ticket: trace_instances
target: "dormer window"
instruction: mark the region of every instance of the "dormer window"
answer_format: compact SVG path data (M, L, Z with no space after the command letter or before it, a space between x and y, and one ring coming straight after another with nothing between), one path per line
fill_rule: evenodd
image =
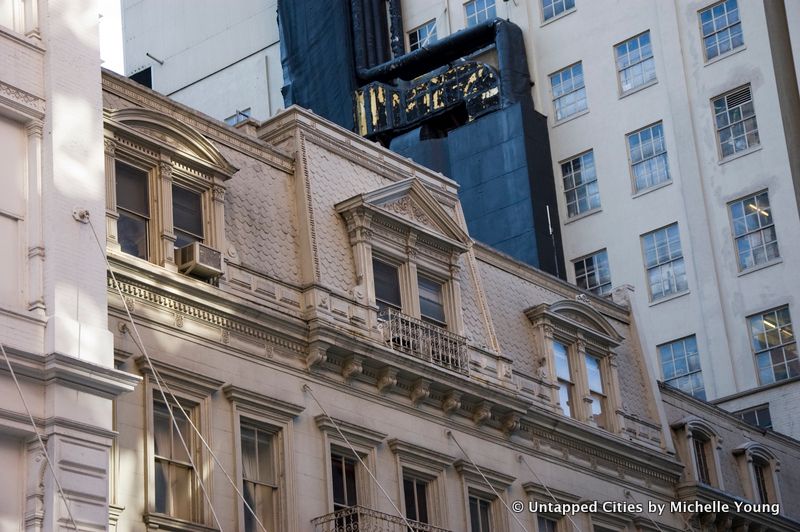
M734 450L734 455L738 456L742 479L747 479L745 483L745 496L753 502L764 504L782 504L778 473L780 469L780 462L771 450L765 446L753 441L748 441Z
M686 480L692 482L721 489L725 489L722 481L719 453L723 441L716 433L711 425L696 417L690 416L675 423L671 426L680 436L681 432L684 437L675 438L678 445L678 453L685 457L684 461L688 464L685 472Z
M551 401L565 415L613 432L619 431L621 425L615 414L619 408L619 391L616 365L612 350L622 339L604 317L590 306L581 302L565 300L551 304L542 304L526 310L526 315L534 326L538 349L543 354L537 362L543 367L553 386Z
M442 291L442 285L443 284L418 274L418 283L420 310L421 318L425 321L443 328L447 327Z
M711 484L711 479L710 470L708 465L709 447L709 441L701 434L698 433L694 434L692 439L694 448L695 464L698 480L700 482L704 484Z
M222 273L221 249L224 238L223 221L224 183L236 170L204 136L174 118L149 110L132 108L106 113L106 125L107 227L108 247L167 268L212 281Z

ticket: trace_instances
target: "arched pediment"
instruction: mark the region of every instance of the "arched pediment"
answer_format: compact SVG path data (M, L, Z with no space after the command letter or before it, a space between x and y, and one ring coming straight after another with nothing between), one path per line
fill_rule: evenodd
M685 429L687 433L698 434L709 440L717 440L721 442L717 431L710 423L703 419L692 415L683 418L677 422L673 423L671 427L676 430Z
M777 463L779 458L767 447L755 441L748 441L734 448L733 453L737 455L743 454L749 461L756 457L768 462Z
M121 126L169 147L181 154L211 167L221 174L223 179L232 176L238 169L232 165L210 141L194 128L168 115L152 110L140 108L128 108L112 111L106 115L108 122Z
M561 300L550 305L548 310L552 313L561 317L577 323L584 327L590 328L599 333L612 339L616 342L621 342L623 338L611 325L602 314L589 305L576 300Z

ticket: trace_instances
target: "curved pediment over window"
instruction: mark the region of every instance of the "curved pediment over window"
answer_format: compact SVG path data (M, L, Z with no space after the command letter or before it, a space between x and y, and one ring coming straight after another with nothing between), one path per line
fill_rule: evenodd
M779 464L777 456L767 447L757 442L752 441L748 441L736 447L733 451L733 455L744 455L748 461L752 461L754 458L763 460L772 463Z
M575 300L562 300L549 304L545 303L532 307L525 311L527 317L536 325L542 322L547 322L558 327L573 329L588 337L594 337L602 343L611 347L618 345L624 339L611 325L603 315L588 304Z
M145 137L155 144L187 159L190 163L199 164L215 171L224 179L230 178L238 169L231 164L210 141L195 129L176 119L165 114L152 110L140 108L129 108L118 110L106 111L106 123L108 128L135 133L138 138Z

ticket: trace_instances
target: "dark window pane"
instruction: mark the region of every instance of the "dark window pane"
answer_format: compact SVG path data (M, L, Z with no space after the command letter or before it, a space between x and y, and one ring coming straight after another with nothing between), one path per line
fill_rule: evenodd
M398 272L397 268L381 261L373 260L373 274L377 305L381 311L389 307L399 310L401 307L401 299Z
M432 280L419 276L418 280L421 316L443 326L446 322L443 304L442 293L442 285Z
M148 176L147 172L118 161L115 162L116 178L116 187L117 207L127 210L145 217L149 216Z
M201 194L173 184L173 223L177 239L175 245L178 248L182 247L189 243L196 241L202 241L203 237L203 224Z

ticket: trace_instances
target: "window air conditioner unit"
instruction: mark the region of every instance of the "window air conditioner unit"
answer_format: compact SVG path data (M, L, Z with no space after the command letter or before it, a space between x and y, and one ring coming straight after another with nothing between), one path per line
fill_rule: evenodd
M220 252L199 242L194 242L175 250L175 261L180 272L185 274L194 276L205 279L212 279L218 277L222 274L222 257Z

